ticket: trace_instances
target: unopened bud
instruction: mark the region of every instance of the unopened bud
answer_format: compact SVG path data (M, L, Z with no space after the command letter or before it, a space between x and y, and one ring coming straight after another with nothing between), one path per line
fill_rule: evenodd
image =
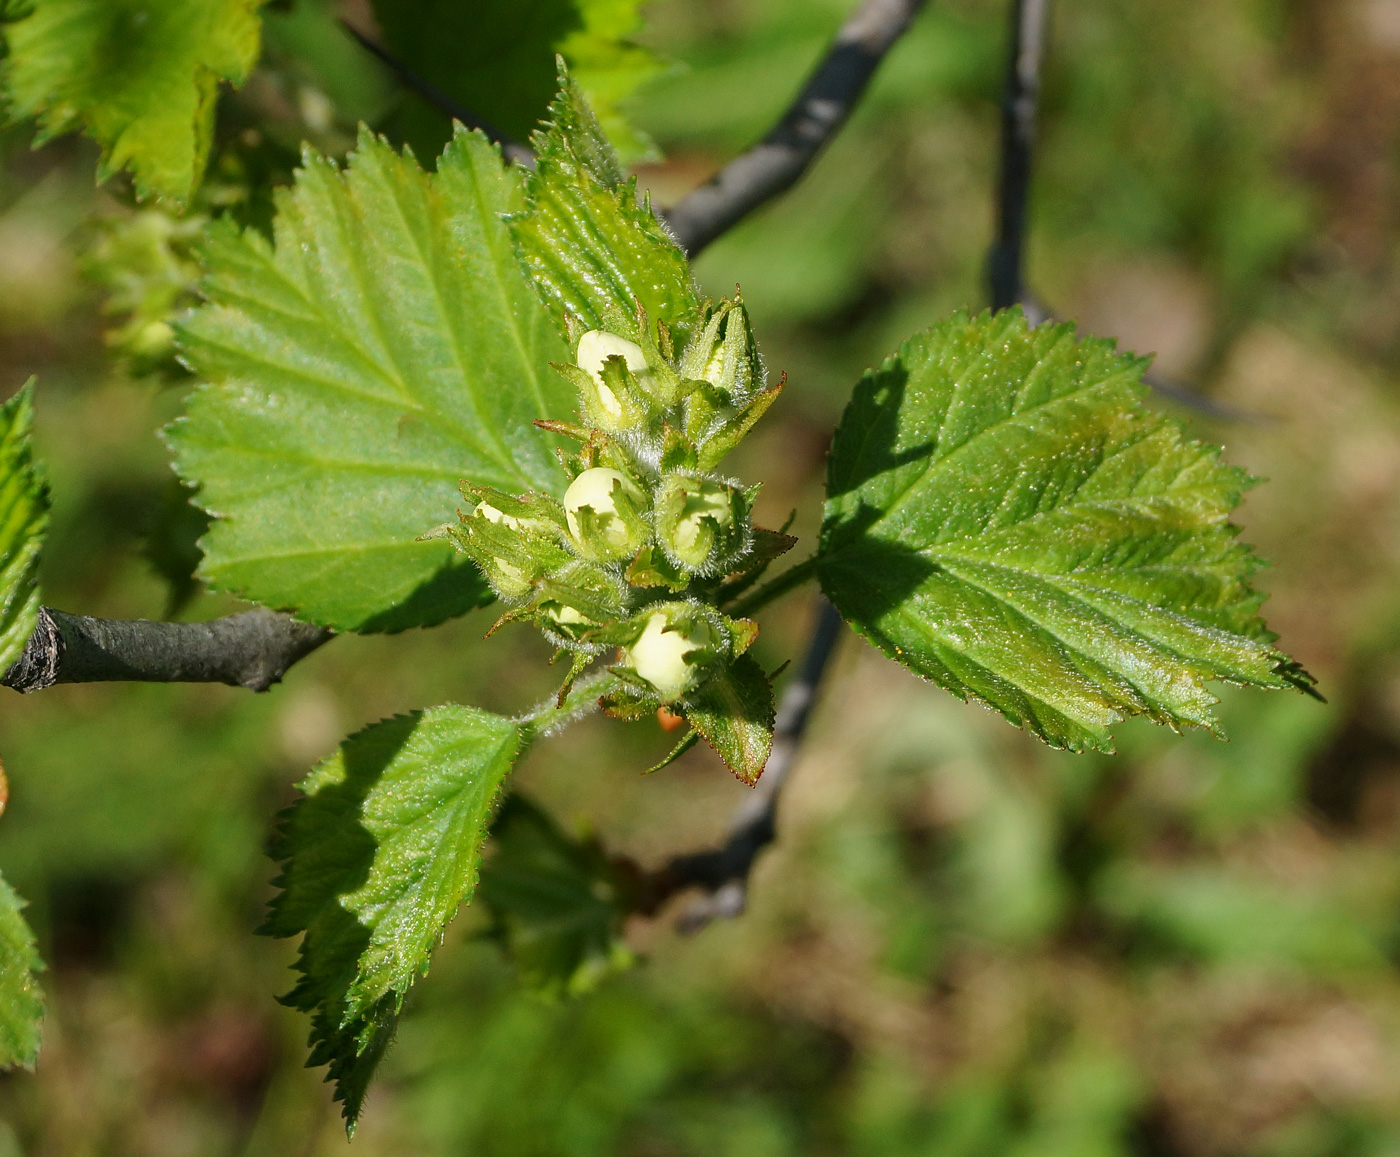
M604 467L595 467L582 472L567 489L564 498L565 516L570 533L586 554L607 558L621 558L633 555L646 539L646 528L640 517L640 510L645 504L644 496L632 481L620 471Z
M657 504L657 522L659 536L667 551L678 563L692 571L717 572L734 560L744 548L747 528L742 497L734 488L723 483L672 474L664 482Z
M604 380L602 369L608 358L615 356L622 357L628 369L637 375L645 374L649 367L644 351L636 344L619 336L600 330L592 330L583 334L579 342L576 359L577 365L592 376L596 384L599 403L607 414L614 419L621 419L625 411L622 402Z
M685 615L677 615L667 607L653 612L648 618L641 635L625 652L626 665L654 688L663 701L674 701L699 682L702 667L685 660L695 652L713 651L722 641L703 617L693 617L689 623L684 622Z

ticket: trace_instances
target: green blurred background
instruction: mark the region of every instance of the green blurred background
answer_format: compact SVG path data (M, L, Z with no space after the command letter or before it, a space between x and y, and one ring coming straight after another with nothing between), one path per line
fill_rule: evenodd
M1116 757L1065 757L909 676L847 638L782 807L780 843L759 864L748 915L684 938L667 913L627 928L639 964L576 1000L546 1001L523 990L475 911L460 915L411 1006L352 1146L363 1157L776 1157L847 1154L875 1157L1384 1157L1400 1149L1400 0L1057 0L1034 200L1030 277L1054 311L1121 343L1241 416L1186 415L1236 461L1270 480L1249 495L1238 521L1267 559L1268 619L1331 701L1224 692L1229 744L1127 725ZM271 820L301 774L347 731L393 712L453 699L516 712L550 685L542 644L522 627L483 643L479 615L430 632L336 640L263 697L221 687L77 686L0 699L0 744L12 797L0 824L0 867L26 897L49 966L45 1047L36 1072L0 1078L0 1157L321 1155L347 1146L328 1088L302 1064L306 1022L271 999L289 987L293 945L255 937L273 870L263 855ZM741 283L770 363L792 386L734 464L735 474L765 482L759 520L814 534L826 440L855 377L918 327L984 299L1006 18L1003 0L935 0L887 61L863 108L798 189L712 247L697 272L717 294ZM42 581L52 606L108 616L214 616L232 606L189 587L191 525L156 434L190 384L166 358L161 319L188 286L188 227L92 187L93 149L69 139L34 152L19 129L0 142L0 391L39 375L37 439L57 505ZM843 0L653 0L641 39L674 63L629 104L666 158L640 170L661 204L671 203L771 124L851 5ZM329 0L297 0L268 13L268 52L257 76L221 109L221 147L200 207L266 225L267 198L246 190L290 171L301 137L343 151L362 116L401 138L432 141L432 121L333 26ZM669 745L659 728L595 720L533 752L517 784L567 825L647 864L717 841L744 792L704 750L648 780L637 775ZM798 654L814 608L800 595L767 617L765 664Z

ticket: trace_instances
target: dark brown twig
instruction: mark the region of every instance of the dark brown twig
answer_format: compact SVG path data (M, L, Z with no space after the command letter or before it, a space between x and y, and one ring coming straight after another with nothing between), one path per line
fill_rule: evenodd
M1045 52L1050 0L1014 0L1010 53L1003 103L1001 169L998 194L998 234L989 258L988 268L993 308L1002 309L1021 302L1033 324L1044 319L1031 316L1037 307L1025 292L1024 257L1027 218L1043 61Z
M178 682L217 682L263 692L281 680L287 669L332 637L332 632L262 608L202 623L177 623L140 620L102 620L41 607L38 625L22 654L0 680L4 685L25 694L61 683L108 681Z
M727 164L706 184L690 193L664 216L669 227L685 251L692 257L755 209L788 189L802 176L824 146L845 123L882 60L905 31L925 0L864 0L839 31L831 47L777 125L759 143Z

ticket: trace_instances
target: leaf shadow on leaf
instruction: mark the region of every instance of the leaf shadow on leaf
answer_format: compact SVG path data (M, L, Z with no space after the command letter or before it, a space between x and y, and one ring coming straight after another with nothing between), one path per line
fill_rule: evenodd
M879 519L880 511L863 504L854 516L842 525L842 541L839 551L823 559L819 571L824 592L838 607L849 623L874 623L903 606L939 567L919 552L896 543L863 534L863 530Z
M841 429L857 429L863 432L862 443L858 453L841 455L841 460L849 463L849 469L839 474L833 468L828 479L828 500L856 490L874 477L931 457L937 445L936 439L931 438L912 446L899 448L900 417L908 385L909 371L902 361L892 358L875 371L869 371L855 391L841 422ZM833 464L839 459L833 449Z
M393 1040L403 995L390 989L364 1011L350 1000L350 989L358 977L358 964L370 946L372 931L340 902L368 882L379 844L360 819L366 800L422 721L420 714L388 719L378 726L375 743L344 747L344 780L317 788L283 812L272 854L286 865L277 883L282 887L260 932L280 939L305 932L296 968L302 974L293 989L279 1001L312 1016L308 1066L328 1065L348 1127L352 1132L375 1069Z
M454 559L423 582L400 603L367 619L358 629L359 633L397 633L413 627L430 627L491 603L495 598L473 562Z

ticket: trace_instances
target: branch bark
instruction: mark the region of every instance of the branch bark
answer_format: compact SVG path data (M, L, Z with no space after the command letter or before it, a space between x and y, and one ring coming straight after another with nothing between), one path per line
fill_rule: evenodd
M1026 291L1023 271L1027 216L1043 65L1051 0L1015 0L1012 16L1011 48L1003 99L1001 167L998 198L998 234L989 258L988 270L993 308L1000 309L1021 303L1032 325L1044 320L1044 311Z
M734 815L727 838L721 847L675 857L660 869L641 878L639 911L652 915L672 896L697 887L704 892L688 905L676 921L679 930L692 934L716 919L734 918L745 912L750 874L761 852L776 839L776 812L780 793L806 731L824 674L842 632L842 618L830 603L822 600L813 634L799 672L783 691L777 714L772 752L758 784Z
M723 167L708 183L690 193L664 216L674 236L692 257L755 209L791 187L802 176L824 146L845 123L882 60L906 30L925 0L865 0L840 29L831 47L777 125L758 144Z
M0 679L0 683L24 694L62 683L109 681L180 682L214 682L263 692L281 680L287 669L332 637L332 632L262 608L202 623L104 620L41 607L37 627L18 661Z

